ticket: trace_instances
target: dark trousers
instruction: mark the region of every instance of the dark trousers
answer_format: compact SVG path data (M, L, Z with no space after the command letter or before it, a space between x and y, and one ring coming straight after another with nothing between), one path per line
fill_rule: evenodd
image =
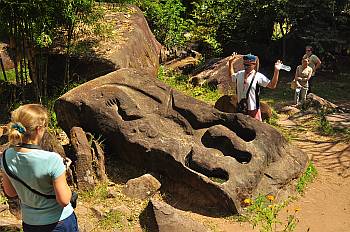
M314 82L315 76L313 76L309 79L308 84L308 93L311 93L312 91L312 87Z
M56 222L56 223L45 225L29 225L23 222L22 224L24 232L72 232L79 232L77 220L75 213L73 212L69 217L61 221Z

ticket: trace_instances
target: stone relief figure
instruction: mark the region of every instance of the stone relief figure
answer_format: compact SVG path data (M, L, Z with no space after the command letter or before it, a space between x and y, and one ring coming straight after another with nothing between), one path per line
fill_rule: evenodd
M219 212L223 214L239 213L244 199L258 194L278 193L283 189L288 191L288 187L306 168L308 157L299 149L293 146L276 130L267 124L260 122L242 114L224 113L205 103L185 95L173 89L155 78L150 77L145 73L136 69L124 68L90 81L70 91L58 99L55 105L55 109L60 126L67 132L74 126L80 126L86 131L102 135L111 151L127 162L164 176L171 181L162 184L170 191L178 193L196 209L203 209L207 212Z

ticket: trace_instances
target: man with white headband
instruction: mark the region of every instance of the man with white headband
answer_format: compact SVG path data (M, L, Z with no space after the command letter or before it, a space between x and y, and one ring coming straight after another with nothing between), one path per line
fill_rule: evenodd
M258 63L259 61L257 56L251 54L243 55L243 60L244 70L239 71L235 73L233 65L241 56L236 55L230 56L228 64L229 75L236 84L237 104L240 113L243 113L249 115L257 120L262 121L259 99L260 87L266 87L271 89L275 89L278 81L279 76L279 72L281 65L281 61L279 60L275 63L274 74L272 80L268 79L263 73L258 72ZM246 104L245 109L246 110L242 110L244 104Z

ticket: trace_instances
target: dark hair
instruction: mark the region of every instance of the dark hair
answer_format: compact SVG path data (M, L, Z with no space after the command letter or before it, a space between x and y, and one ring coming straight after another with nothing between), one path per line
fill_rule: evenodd
M307 45L306 47L305 45L305 49L311 49L309 50L313 51L313 47L311 45Z

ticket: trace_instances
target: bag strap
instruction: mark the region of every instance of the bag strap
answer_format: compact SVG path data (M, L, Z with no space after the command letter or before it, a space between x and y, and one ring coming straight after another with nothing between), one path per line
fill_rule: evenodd
M3 155L2 159L4 168L7 175L23 184L25 187L34 193L41 196L46 198L49 199L55 199L56 197L56 195L50 195L44 194L32 188L22 180L19 178L14 174L10 171L7 165L6 158L6 156L5 158L7 148L3 153ZM35 149L39 149L37 148L32 148ZM19 146L22 147L24 146ZM23 145L22 143L21 145ZM35 146L37 146L36 144Z
M255 71L254 75L247 90L246 95L246 99L248 99L248 96L253 83L256 75L257 71Z
M250 83L250 84L246 93L246 99L248 99L248 94L250 91L251 87L256 75L257 71L255 71L254 75L251 82ZM238 91L237 86L238 82L236 77L236 97L238 93ZM244 89L244 84L243 86L243 91Z
M27 144L23 143L16 146L17 147L18 147L30 149L34 149L43 150L41 147L41 146L33 144Z

